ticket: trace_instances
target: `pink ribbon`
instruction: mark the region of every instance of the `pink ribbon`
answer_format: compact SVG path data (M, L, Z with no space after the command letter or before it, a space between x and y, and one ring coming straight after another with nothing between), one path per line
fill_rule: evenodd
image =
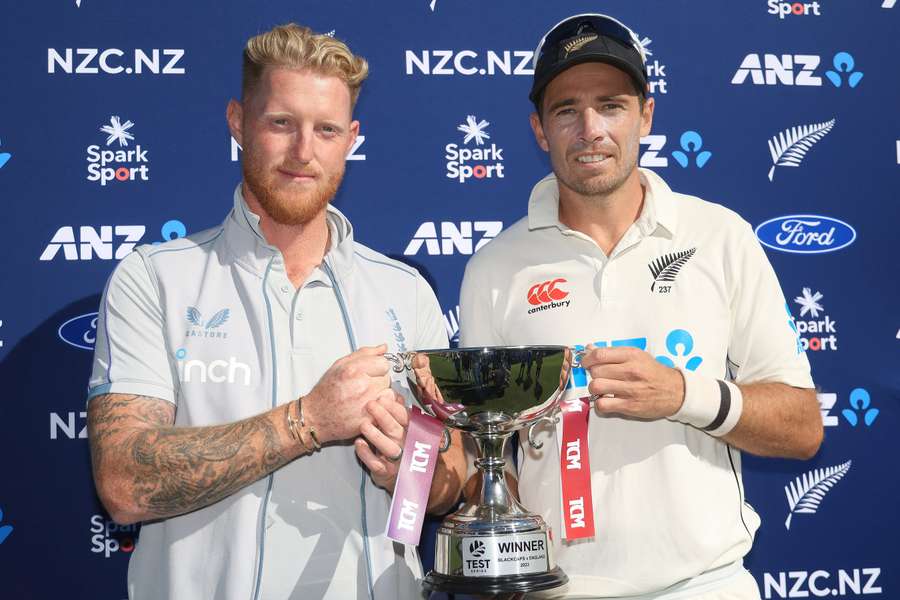
M387 524L387 538L406 544L417 545L419 541L435 466L438 457L439 447L443 425L435 418L425 414L417 407L413 407L410 412L410 419Z

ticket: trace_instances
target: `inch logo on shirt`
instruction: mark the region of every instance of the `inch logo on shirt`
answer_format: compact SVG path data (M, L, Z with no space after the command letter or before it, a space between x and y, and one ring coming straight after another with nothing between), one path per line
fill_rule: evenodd
M526 296L528 303L535 307L528 310L528 314L533 314L541 311L569 306L572 300L564 300L570 293L557 286L567 283L567 280L563 278L556 278L554 279L545 281L534 284L529 289Z
M659 293L669 293L673 285L661 285L656 288L657 283L669 283L674 282L677 275L685 264L696 252L696 248L692 248L684 251L666 254L654 260L647 265L653 277L653 281L651 284L651 292L655 290Z

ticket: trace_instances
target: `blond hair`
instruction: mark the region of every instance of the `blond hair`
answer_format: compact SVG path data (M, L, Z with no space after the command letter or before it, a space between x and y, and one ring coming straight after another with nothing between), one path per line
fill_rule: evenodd
M273 27L274 28L249 39L243 52L242 85L242 94L245 99L255 91L266 67L284 67L293 69L308 70L318 74L337 77L347 84L351 96L351 106L355 105L362 83L368 75L368 64L365 59L352 53L345 43L328 35L314 33L310 28L293 23Z

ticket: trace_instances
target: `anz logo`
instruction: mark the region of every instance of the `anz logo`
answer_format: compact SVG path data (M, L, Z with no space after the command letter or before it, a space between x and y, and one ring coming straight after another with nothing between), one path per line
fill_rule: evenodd
M438 235L436 222L430 221L421 224L404 251L404 255L417 255L424 245L427 255L450 255L457 254L470 255L477 251L499 234L504 224L500 221L482 221L440 222L440 236Z
M690 371L696 371L703 362L703 357L693 354L695 344L693 337L686 329L674 329L667 334L665 342L666 354L656 355L655 359L662 364L671 368L680 367ZM636 337L605 341L601 340L591 343L595 348L616 347L632 347L642 350L647 350L647 337ZM588 383L586 370L578 366L571 368L571 376L566 389L586 387ZM575 345L576 349L583 350L585 346Z
M69 226L60 227L56 232L40 256L40 261L52 261L56 256L61 248L66 261L86 261L96 258L104 260L121 259L128 255L143 237L146 229L144 225L117 225L115 226L101 226L98 231L94 227L86 226L80 226L76 237L76 228Z
M92 226L63 226L58 229L40 256L39 261L53 261L62 248L65 261L86 261L95 259L108 260L120 260L132 252L137 243L143 239L146 229L144 225L105 225L99 227L99 232ZM179 220L170 220L163 224L160 231L164 242L186 236L186 226Z
M819 55L791 54L767 54L751 53L746 55L730 82L734 85L742 85L749 81L754 85L774 86L778 85L795 86L809 86L818 87L823 85L823 78L815 73L823 59ZM825 71L825 78L835 87L847 86L855 89L865 75L856 69L855 58L847 51L839 51L832 57L833 68Z
M366 155L357 152L366 141L366 136L362 135L358 135L353 145L345 158L349 161L362 161L366 160ZM242 147L233 136L230 139L230 156L231 162L235 162L239 161L242 150Z
M712 152L704 148L704 141L702 136L699 132L692 130L687 130L678 138L679 148L671 152L670 155L680 167L685 169L693 167L701 169L706 165L712 156ZM639 166L645 168L663 168L669 166L669 158L663 152L667 144L668 136L661 134L651 134L640 139L640 144L646 147L641 154Z

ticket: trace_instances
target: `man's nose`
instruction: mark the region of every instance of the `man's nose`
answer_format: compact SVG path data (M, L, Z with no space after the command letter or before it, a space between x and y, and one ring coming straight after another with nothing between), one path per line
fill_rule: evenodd
M595 141L602 139L606 136L606 123L604 118L593 107L589 107L583 111L581 121L582 119L581 127L582 126L581 136L585 142L589 144Z
M313 161L314 156L313 147L314 132L300 129L296 135L291 150L291 154L294 159L305 164Z

